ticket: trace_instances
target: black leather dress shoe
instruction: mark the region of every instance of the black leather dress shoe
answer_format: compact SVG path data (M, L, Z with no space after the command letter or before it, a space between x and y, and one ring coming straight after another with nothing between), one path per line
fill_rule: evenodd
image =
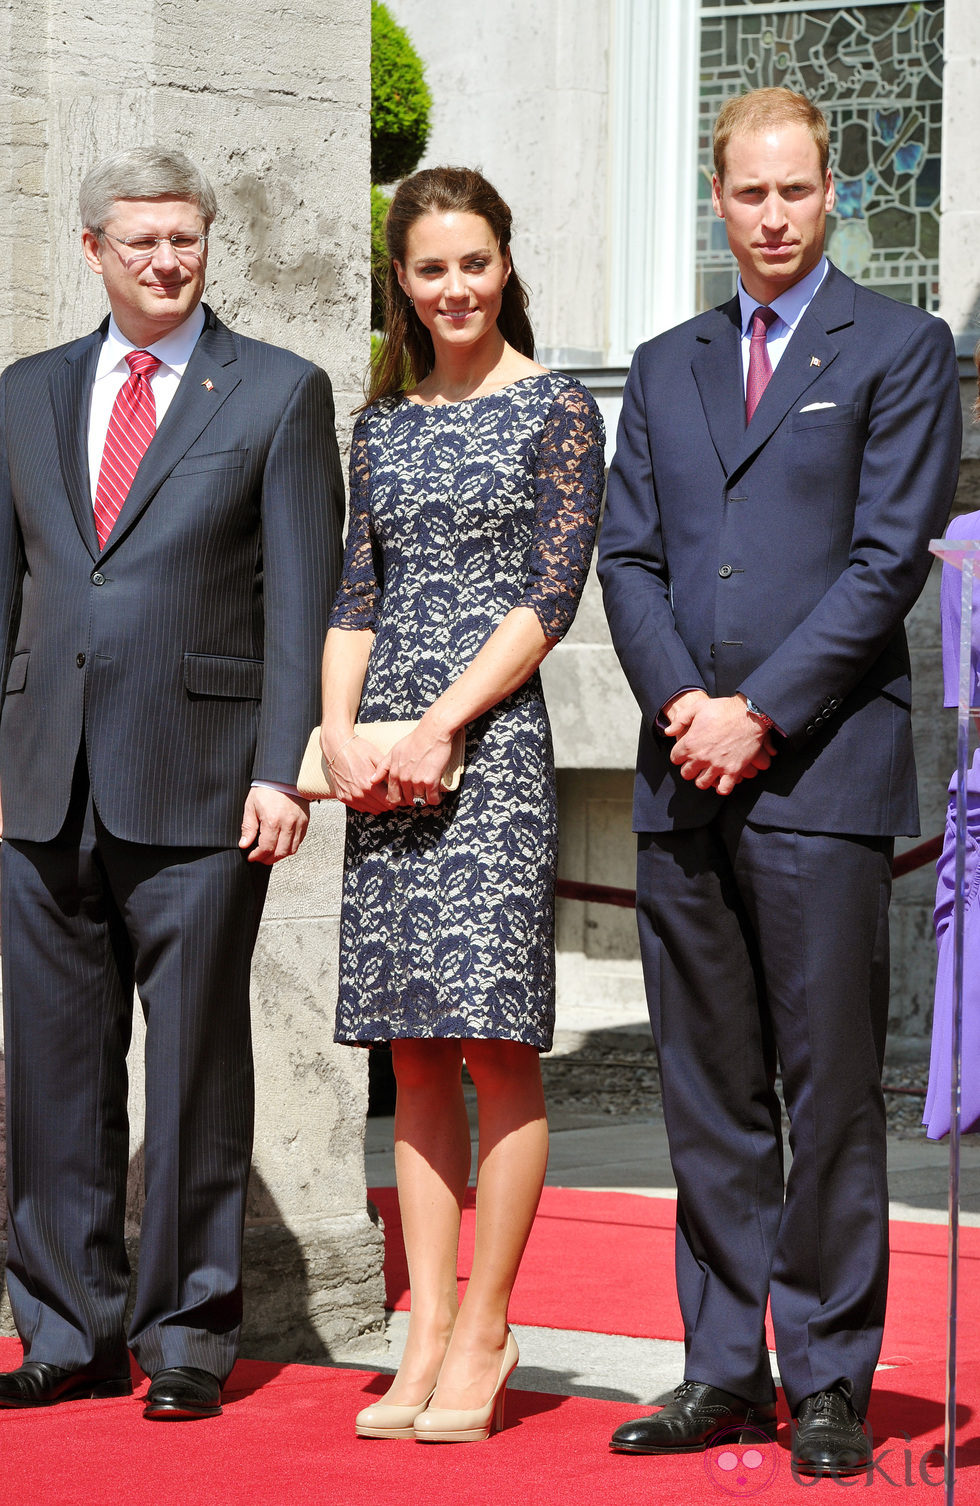
M747 1441L763 1436L772 1440L776 1431L776 1403L756 1404L702 1382L686 1381L676 1388L672 1400L656 1413L621 1425L610 1440L610 1448L615 1451L656 1454L705 1451L717 1434L732 1442L736 1433L744 1427Z
M154 1420L185 1420L219 1416L222 1410L220 1403L221 1384L215 1376L208 1371L194 1367L172 1367L154 1373L146 1396L143 1417Z
M794 1473L805 1475L845 1475L859 1473L867 1469L871 1456L871 1443L852 1404L850 1382L843 1381L829 1389L818 1392L805 1399L800 1408L793 1431L792 1444L792 1466Z
M17 1370L0 1374L0 1409L15 1409L41 1407L72 1400L90 1398L120 1397L132 1394L132 1382L129 1374L113 1377L95 1376L86 1369L63 1368L46 1362L26 1360Z

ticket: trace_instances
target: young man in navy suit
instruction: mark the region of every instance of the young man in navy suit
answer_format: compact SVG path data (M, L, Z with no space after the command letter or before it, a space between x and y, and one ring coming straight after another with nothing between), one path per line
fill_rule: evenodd
M647 993L662 1070L664 1111L678 1190L676 1276L686 1335L685 1379L665 1408L617 1429L612 1448L649 1454L701 1450L726 1429L775 1436L775 1395L764 1335L770 1301L780 1376L793 1419L793 1467L801 1474L860 1472L871 1456L863 1421L881 1341L887 1274L886 1137L880 1078L888 1007L888 910L893 837L918 832L905 617L927 579L930 537L943 533L955 487L962 436L957 371L950 331L939 319L856 286L824 257L826 216L835 204L826 119L808 100L785 89L765 89L728 102L715 125L713 200L741 274L735 298L638 348L627 381L598 563L613 640L643 713L634 806L638 846L638 920ZM791 1125L792 1164L784 1180L777 1061Z
M105 285L111 316L92 335L11 365L0 383L0 620L5 693L0 721L4 1032L7 1080L8 1293L26 1357L18 1370L0 1376L0 1409L131 1392L124 1317L129 1281L124 1235L128 1143L126 1058L136 985L146 1020L145 1200L130 1347L151 1379L144 1415L162 1420L214 1416L236 1353L242 1311L241 1252L253 1113L248 974L271 865L299 848L309 814L294 785L308 731L317 719L318 662L340 561L343 491L328 377L292 353L234 334L201 303L215 198L208 180L180 152L138 147L96 166L82 184L83 256Z

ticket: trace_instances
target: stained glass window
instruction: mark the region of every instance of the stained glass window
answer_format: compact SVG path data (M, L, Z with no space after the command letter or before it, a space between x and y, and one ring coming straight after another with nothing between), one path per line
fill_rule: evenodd
M711 0L701 10L697 286L698 307L703 310L727 299L735 289L735 275L723 225L711 208L711 133L715 115L728 97L751 88L782 85L806 94L825 112L831 129L831 162L837 186L837 208L828 221L827 251L834 263L860 283L926 309L937 309L943 34L943 3L800 4L793 0L772 0L765 10L744 0Z

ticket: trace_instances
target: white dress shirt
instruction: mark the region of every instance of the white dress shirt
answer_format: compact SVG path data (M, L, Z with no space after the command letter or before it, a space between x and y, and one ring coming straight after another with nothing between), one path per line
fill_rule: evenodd
M799 281L771 302L769 306L778 316L767 332L767 349L771 367L774 371L799 322L826 276L829 264L824 255L817 265ZM750 349L752 316L760 304L747 293L739 276L737 289L740 305L742 335L741 344L743 389L747 383Z
M203 307L199 304L183 323L147 347L138 347L124 337L111 314L108 331L99 355L91 396L88 432L88 453L91 496L94 502L111 413L117 396L130 374L125 355L137 349L145 349L163 363L149 379L155 402L157 428L161 424L206 322Z

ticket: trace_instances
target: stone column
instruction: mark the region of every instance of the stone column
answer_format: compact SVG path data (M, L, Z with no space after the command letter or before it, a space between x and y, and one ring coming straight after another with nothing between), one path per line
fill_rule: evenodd
M627 366L637 345L695 314L695 235L698 177L699 8L682 0L615 0L612 13L612 39L609 87L610 130L607 364ZM664 233L664 219L669 221L669 234Z
M0 13L0 271L7 294L0 316L2 362L86 333L105 313L104 292L81 261L76 191L92 162L129 143L155 141L176 145L202 166L215 183L221 210L211 240L207 299L227 322L250 335L290 347L327 368L333 380L344 449L368 354L369 7L356 0L298 0L285 10L269 1L105 0L98 7L70 8L50 0L22 0ZM246 1244L247 1317L244 1352L290 1359L356 1351L359 1337L381 1326L381 1237L366 1211L362 1154L367 1056L332 1046L342 822L337 811L316 811L302 854L275 869L253 968L257 1130ZM131 1233L136 1236L140 1204L141 1031L133 1043Z

